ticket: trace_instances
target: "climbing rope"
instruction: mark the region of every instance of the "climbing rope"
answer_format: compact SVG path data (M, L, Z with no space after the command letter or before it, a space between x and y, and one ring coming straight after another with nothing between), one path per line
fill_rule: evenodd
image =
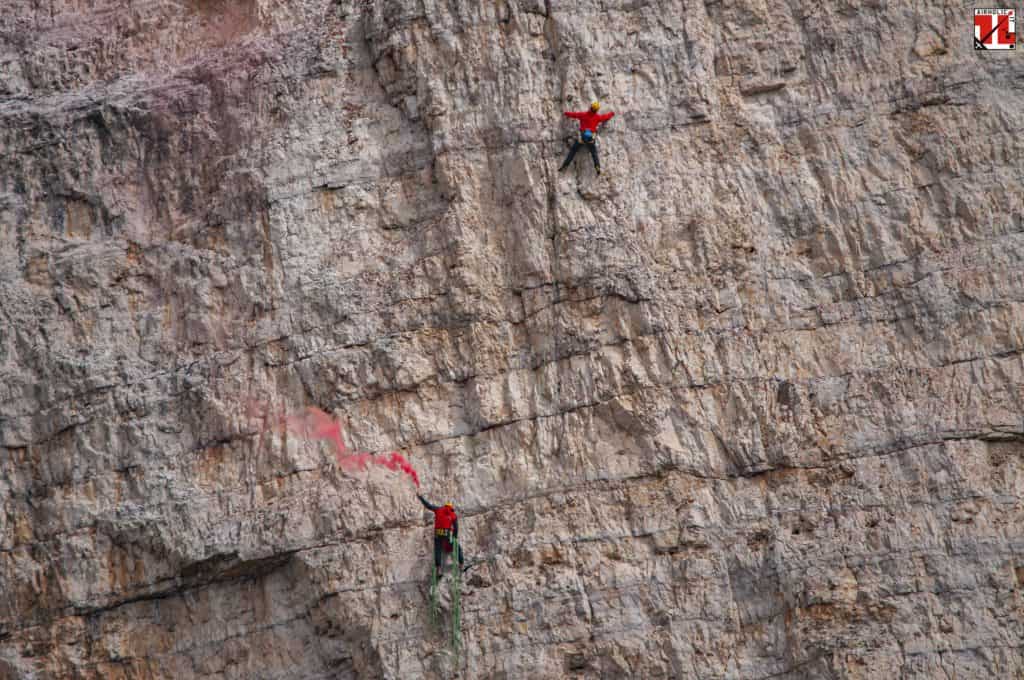
M455 666L457 666L461 647L461 605L460 598L461 566L458 561L459 549L457 537L452 537L452 579L450 584L451 600L451 631L450 646L454 656Z
M557 178L548 182L548 205L549 219L552 229L552 249L553 253L552 272L554 288L552 303L550 307L553 345L553 356L551 362L554 372L556 397L553 406L556 413L560 412L562 404L562 381L559 366L560 329L558 322L558 314L560 302L561 274L562 269L559 245L560 228L557 209L558 207ZM565 441L566 422L564 413L560 413L560 432L557 442L556 453L562 455Z
M452 545L450 593L450 617L449 644L454 667L459 666L462 643L461 636L461 566L458 561L459 550L458 539L454 537L451 539ZM443 622L439 604L439 585L442 575L436 564L432 564L431 571L430 596L429 614L432 627L440 628Z

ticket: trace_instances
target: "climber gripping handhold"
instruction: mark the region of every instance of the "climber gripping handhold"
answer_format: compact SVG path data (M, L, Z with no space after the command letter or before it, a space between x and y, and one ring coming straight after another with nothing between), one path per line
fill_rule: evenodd
M464 558L461 547L454 548L458 541L458 518L453 505L450 501L442 506L432 504L420 495L416 495L425 508L433 512L435 517L434 524L434 564L438 574L442 574L447 557L454 549L460 568L464 566Z
M601 175L601 167L598 152L597 134L598 126L611 119L615 115L614 111L604 114L599 114L600 102L593 101L589 110L576 112L570 111L564 112L565 117L579 120L579 137L573 145L563 163L559 168L559 172L563 171L570 165L581 146L586 146L592 157L597 174Z

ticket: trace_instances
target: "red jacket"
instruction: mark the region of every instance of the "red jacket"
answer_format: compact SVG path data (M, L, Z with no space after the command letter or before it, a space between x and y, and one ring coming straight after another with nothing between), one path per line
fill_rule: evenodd
M611 112L604 114L597 113L590 110L574 112L567 111L563 114L567 117L580 120L579 127L581 132L585 130L590 130L596 134L598 125L611 119L615 114Z
M457 516L455 510L452 508L447 506L443 506L434 511L435 517L435 521L434 523L435 529L453 529L457 522Z

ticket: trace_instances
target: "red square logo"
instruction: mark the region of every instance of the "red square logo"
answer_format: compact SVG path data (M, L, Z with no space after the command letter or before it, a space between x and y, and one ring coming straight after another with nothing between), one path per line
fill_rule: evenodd
M1015 9L974 9L974 45L976 50L1014 50L1016 41L1015 18Z

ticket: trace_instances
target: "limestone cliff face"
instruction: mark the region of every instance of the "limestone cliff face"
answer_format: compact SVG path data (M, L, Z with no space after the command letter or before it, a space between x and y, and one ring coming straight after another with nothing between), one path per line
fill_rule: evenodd
M1024 187L1024 56L973 50L970 11L960 3L782 1L294 0L4 0L0 50L0 678L1010 678L1024 675ZM370 452L401 450L421 471L427 496L459 503L466 552L478 562L463 597L463 653L456 659L426 615L431 531L409 483L393 473L343 474L324 447L260 429L242 415L253 399L285 412L313 405L339 416L349 445ZM617 114L600 139L607 177L597 178L585 153L558 175L572 126L560 114L595 99Z

